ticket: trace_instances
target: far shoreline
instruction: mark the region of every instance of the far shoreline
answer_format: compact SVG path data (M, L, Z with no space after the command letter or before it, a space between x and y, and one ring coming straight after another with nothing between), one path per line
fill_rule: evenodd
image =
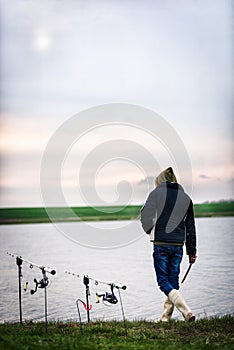
M104 221L127 220L135 220L139 219L142 205L130 205L125 207L119 206L81 207L72 207L68 208L58 207L53 207L47 208L49 212L49 216L45 207L0 208L0 225L19 224L32 224L56 222L69 222L92 221ZM212 202L208 203L194 204L194 210L195 218L206 217L227 217L234 216L234 201L222 201L218 202Z

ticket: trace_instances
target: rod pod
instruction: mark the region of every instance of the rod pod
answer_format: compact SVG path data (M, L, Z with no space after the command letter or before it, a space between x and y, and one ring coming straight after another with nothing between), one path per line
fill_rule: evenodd
M35 278L34 281L36 283L36 287L34 291L32 290L31 289L31 294L33 294L37 291L37 287L42 288L44 289L45 309L45 323L46 333L47 331L48 326L47 317L48 313L47 312L47 287L49 284L49 280L45 273L49 273L55 276L56 272L54 269L52 269L38 265L32 262L22 258L22 256L18 256L9 252L6 253L12 257L16 257L16 263L18 267L18 285L19 293L18 291L19 301L19 302L20 323L22 323L22 295L21 280L23 276L22 273L22 263L24 262L28 264L30 268L36 267L41 270L42 274L42 279L38 282Z

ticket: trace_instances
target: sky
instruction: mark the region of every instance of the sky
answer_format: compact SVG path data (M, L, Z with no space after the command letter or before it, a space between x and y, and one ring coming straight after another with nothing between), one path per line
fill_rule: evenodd
M233 133L233 98L234 94L233 75L233 54L234 8L231 0L108 0L41 0L0 0L1 45L0 62L1 83L0 104L0 136L1 166L0 181L1 207L43 206L44 202L41 193L41 164L49 143L59 128L65 127L72 117L80 114L80 125L85 122L82 118L82 112L97 106L115 103L137 105L156 113L171 126L182 142L189 156L192 172L192 190L190 194L195 203L234 198ZM61 169L61 187L68 205L92 205L116 203L122 185L130 184L129 204L142 204L153 187L153 181L159 170L171 165L180 173L176 159L172 159L166 145L148 134L133 120L130 126L113 114L110 118L111 125L100 125L92 130L88 129L78 138L68 148ZM135 150L142 149L154 156L159 167L145 171L152 158L146 157L145 166L141 166L141 152L134 152L134 148L121 157L117 157L116 145L120 140L136 144ZM100 157L105 141L108 148L108 160ZM146 128L157 134L154 123L147 123ZM88 202L83 193L91 193ZM80 172L86 181L80 182ZM95 194L92 203L92 190ZM94 181L88 181L92 175ZM92 164L87 163L91 158Z

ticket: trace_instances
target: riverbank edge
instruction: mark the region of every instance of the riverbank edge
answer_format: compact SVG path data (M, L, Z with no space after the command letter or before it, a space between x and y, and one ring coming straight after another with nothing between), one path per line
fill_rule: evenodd
M143 320L136 321L96 321L80 325L78 322L48 322L47 333L44 322L7 323L0 324L0 349L58 349L62 350L69 349L114 349L123 350L128 349L141 350L145 349L149 350L154 349L174 349L172 350L187 349L234 349L234 316L227 315L219 318L203 319L190 323L182 321L161 322L157 323Z
M47 208L41 207L15 208L0 208L0 225L15 224L28 224L39 223L62 222L96 221L134 220L139 219L142 205L130 205L125 207L118 206L82 207L51 207ZM234 216L234 201L227 202L220 202L210 203L194 204L194 213L196 218L205 217L221 217Z

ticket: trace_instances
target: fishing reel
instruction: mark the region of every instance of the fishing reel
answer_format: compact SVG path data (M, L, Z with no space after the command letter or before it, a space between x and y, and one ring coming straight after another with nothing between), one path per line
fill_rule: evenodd
M30 292L32 296L34 294L36 293L38 288L42 288L42 289L47 287L49 284L49 279L46 275L46 272L44 268L40 269L42 270L42 275L43 275L42 279L38 281L35 277L34 279L35 287L34 291L33 288Z
M113 283L112 285L111 283L111 293L109 292L103 293L105 294L100 294L96 293L96 303L100 303L100 299L101 297L104 304L105 304L104 302L106 301L110 303L110 304L114 304L118 303L118 300L113 291L114 287Z
M39 282L35 277L34 282L36 284L35 287L34 291L33 288L30 292L32 295L36 293L37 292L37 288L46 288L48 286L49 282L49 280L47 276L46 278L42 278Z

